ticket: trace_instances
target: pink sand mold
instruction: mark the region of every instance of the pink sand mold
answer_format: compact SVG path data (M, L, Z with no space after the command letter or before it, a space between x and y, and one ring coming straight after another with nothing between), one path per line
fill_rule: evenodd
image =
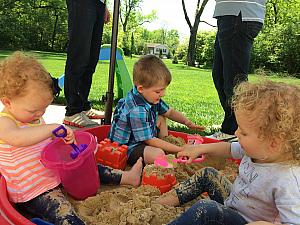
M154 160L154 164L157 166L159 166L167 168L171 168L174 166L167 161L167 157L164 155L162 156L160 156ZM180 158L173 159L172 162L173 163L187 163L188 159L184 157L178 157ZM193 160L192 159L192 163L199 163L204 161L206 156L202 155L200 157Z

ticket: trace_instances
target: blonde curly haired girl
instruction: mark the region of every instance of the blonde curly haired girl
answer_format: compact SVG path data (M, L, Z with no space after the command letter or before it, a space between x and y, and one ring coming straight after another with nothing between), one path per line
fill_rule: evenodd
M214 168L205 168L199 171L192 177L176 186L175 189L158 199L158 203L176 206L194 199L204 192L208 192L210 200L200 200L170 224L179 225L200 224L204 225L213 224L238 225L247 224L256 225L279 224L300 224L300 113L300 87L293 85L268 81L257 83L242 82L236 89L232 102L238 124L238 128L235 133L239 142L206 144L187 147L177 156L186 156L191 161L200 155L206 155L240 159L239 174L233 184L232 184Z

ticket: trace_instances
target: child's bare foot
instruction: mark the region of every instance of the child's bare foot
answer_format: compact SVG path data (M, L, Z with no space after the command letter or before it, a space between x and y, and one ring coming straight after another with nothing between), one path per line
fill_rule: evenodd
M141 181L141 177L143 166L142 160L141 156L138 160L129 171L125 171L123 172L120 184L125 184L135 186L139 186L139 185Z
M162 195L157 199L156 200L157 203L164 205L172 206L176 206L180 205L179 200L178 198L175 190L172 190Z

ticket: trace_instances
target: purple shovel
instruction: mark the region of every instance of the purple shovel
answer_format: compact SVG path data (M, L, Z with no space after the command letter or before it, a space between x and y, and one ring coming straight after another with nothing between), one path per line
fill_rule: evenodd
M85 144L80 144L79 148L76 144L72 143L70 144L73 149L70 154L70 157L73 159L77 158L79 154L87 148L87 145ZM66 137L67 133L67 132L66 128L62 125L61 125L52 131L52 133L57 137L63 138Z

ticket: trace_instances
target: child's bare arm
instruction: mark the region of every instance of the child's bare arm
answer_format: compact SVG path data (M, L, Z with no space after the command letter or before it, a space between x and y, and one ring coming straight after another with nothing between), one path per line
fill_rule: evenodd
M264 221L255 221L257 222L252 222L246 224L248 225L274 225L274 223L272 223Z
M182 113L171 108L163 115L169 119L182 124L186 126L191 129L201 131L205 130L205 127L198 125L197 125L184 116Z
M28 146L38 143L52 136L52 130L53 130L60 125L58 124L53 124L34 126L26 128L19 128L14 121L7 117L1 117L0 120L0 140L2 140L6 143L13 146L17 147L21 147Z
M164 151L172 153L176 153L182 151L183 149L183 148L170 143L163 140L159 138L154 138L150 139L145 141L145 142L147 145L163 149Z
M190 162L201 155L209 155L213 157L220 157L227 158L231 157L231 144L226 142L223 142L219 143L204 144L193 146L195 145L185 145L183 148L185 149L177 154L179 156L185 156L189 158L188 163Z

